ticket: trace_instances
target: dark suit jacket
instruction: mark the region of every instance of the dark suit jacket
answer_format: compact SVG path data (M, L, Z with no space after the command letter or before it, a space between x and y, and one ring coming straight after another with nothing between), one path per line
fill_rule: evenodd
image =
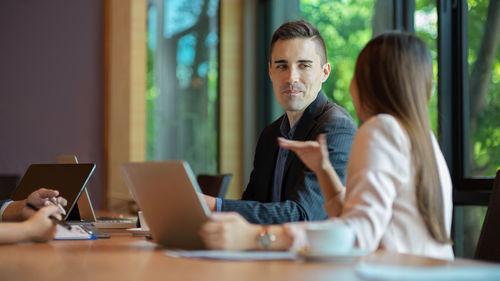
M281 194L281 202L271 202L272 194L274 173L279 147L276 140L280 135L280 126L284 115L264 129L259 138L254 159L254 165L249 182L241 200L222 200L222 211L237 211L250 222L262 224L276 224L294 221L317 220L326 220L327 215L323 208L325 201L315 174L304 165L294 152L289 151L284 170ZM313 102L308 106L296 127L294 140L315 140L319 134L326 134L330 160L343 183L345 184L346 167L356 129L356 125L347 111L336 104L328 101L326 95L321 91Z

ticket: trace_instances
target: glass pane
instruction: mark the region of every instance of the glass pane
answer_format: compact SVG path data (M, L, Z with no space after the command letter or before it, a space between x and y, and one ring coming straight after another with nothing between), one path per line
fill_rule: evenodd
M469 48L468 57L469 70L470 122L469 140L465 155L470 159L465 168L466 175L473 177L493 177L500 165L500 54L498 30L500 30L500 21L494 19L500 17L500 5L498 1L478 0L468 0L468 44Z
M437 8L435 0L415 0L415 16L414 20L415 26L415 34L426 43L430 49L433 63L433 80L434 82L433 93L430 100L429 110L432 130L437 137L438 135L438 100L437 83L438 75L437 52L437 39L438 33L437 16Z
M148 0L148 59L147 94L147 160L183 159L187 161L196 173L217 173L218 123L218 55L219 31L218 24L219 0Z
M455 206L454 208L453 229L454 235L453 239L454 243L454 248L456 257L473 258L474 256L481 230L482 225L487 211L487 207L481 206Z
M317 26L326 42L328 59L332 66L332 70L329 78L323 85L323 90L330 100L335 102L347 109L353 118L356 118L355 110L350 97L349 86L354 72L355 64L358 54L364 46L372 37L372 20L374 13L380 13L383 19L383 14L392 14L392 10L380 9L376 11L374 8L375 0L337 0L333 1L329 0L300 0L300 13L303 18Z

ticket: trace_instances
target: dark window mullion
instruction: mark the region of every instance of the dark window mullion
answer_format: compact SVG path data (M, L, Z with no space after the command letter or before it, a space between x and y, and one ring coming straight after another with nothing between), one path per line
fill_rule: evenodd
M453 125L452 127L453 113L453 104L452 100L453 86L453 69L452 65L453 57L451 50L454 49L452 43L452 9L450 0L438 0L438 42L437 46L438 50L438 113L438 129L441 148L448 165L453 182L457 182L456 171L455 163Z
M452 137L454 141L453 148L454 159L452 176L458 204L475 205L487 205L489 196L493 183L493 178L471 178L468 170L470 166L469 151L470 147L469 143L470 135L470 112L469 108L470 102L469 87L468 54L468 12L466 0L453 0L451 4L452 6L452 39L453 43L452 50L452 89L451 96L453 108L452 113L453 122Z
M455 24L454 37L454 43L456 50L454 53L455 61L454 86L456 87L455 91L456 105L456 113L455 117L457 121L455 134L458 142L455 153L459 156L456 165L458 176L461 181L459 188L461 189L465 188L463 180L467 176L467 172L469 165L469 122L470 118L469 113L469 82L468 59L468 25L467 4L466 0L454 0L453 6L453 23Z
M415 0L406 0L404 1L394 0L393 3L394 10L393 11L394 16L393 29L402 31L413 34L415 33L414 24L415 4Z

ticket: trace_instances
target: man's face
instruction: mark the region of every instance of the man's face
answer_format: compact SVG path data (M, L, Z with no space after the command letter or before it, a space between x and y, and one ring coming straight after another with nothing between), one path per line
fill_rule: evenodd
M299 113L304 111L315 99L321 88L323 82L328 78L330 71L330 63L321 64L320 57L316 43L312 39L306 38L293 38L295 39L281 40L276 41L273 48L269 65L269 74L272 81L275 95L278 102L285 111L292 113Z

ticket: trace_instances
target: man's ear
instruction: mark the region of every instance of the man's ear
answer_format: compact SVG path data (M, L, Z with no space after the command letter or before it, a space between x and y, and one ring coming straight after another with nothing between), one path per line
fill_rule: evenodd
M325 82L328 78L331 72L331 66L329 62L326 62L322 67L322 82Z

